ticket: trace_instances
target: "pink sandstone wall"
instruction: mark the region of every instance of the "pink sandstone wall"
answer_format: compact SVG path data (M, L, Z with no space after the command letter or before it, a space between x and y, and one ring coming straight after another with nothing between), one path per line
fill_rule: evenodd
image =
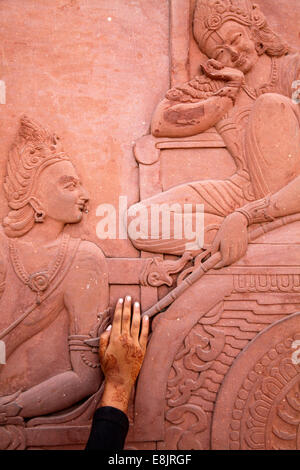
M8 149L16 132L20 115L25 113L59 133L64 142L65 149L73 156L85 184L91 192L90 212L84 229L88 239L97 242L95 208L102 203L117 204L119 195L127 196L129 205L138 200L138 176L137 167L132 151L133 141L148 132L152 112L169 85L168 25L169 13L167 0L87 0L5 0L0 2L1 33L0 79L5 81L7 90L6 105L0 105L0 132L1 136L0 177L2 182ZM101 246L107 256L137 256L130 242L104 241ZM1 219L7 211L1 186Z

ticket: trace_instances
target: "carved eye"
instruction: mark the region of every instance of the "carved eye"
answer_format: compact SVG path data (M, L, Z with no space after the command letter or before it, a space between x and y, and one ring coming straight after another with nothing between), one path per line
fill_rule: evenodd
M221 58L224 53L224 49L220 49L217 55L216 59L220 58L220 56Z
M76 183L74 182L70 182L72 183L68 183L65 187L65 189L72 190L74 190L76 187Z
M231 44L233 44L237 42L242 38L243 34L242 33L238 33L240 34L237 34L231 42Z

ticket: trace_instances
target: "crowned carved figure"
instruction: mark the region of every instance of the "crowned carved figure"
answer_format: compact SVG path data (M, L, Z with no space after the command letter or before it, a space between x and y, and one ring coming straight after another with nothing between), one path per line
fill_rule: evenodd
M218 392L227 360L222 363L221 355L225 344L225 335L222 331L222 322L244 332L244 317L235 311L232 319L224 314L223 302L234 292L230 270L219 273L211 269L230 266L246 254L249 239L257 232L263 233L290 220L300 219L300 115L299 102L300 54L289 47L269 26L267 20L258 7L247 0L196 0L193 21L193 33L199 48L207 57L199 66L199 74L188 82L172 88L158 105L153 116L151 130L153 137L174 139L198 136L215 126L236 166L235 173L225 179L201 180L201 171L198 180L172 187L136 205L131 209L133 213L140 212L140 234L132 239L134 246L143 251L172 255L182 255L192 250L196 262L179 276L177 287L146 312L151 315L158 314L139 381L136 399L136 436L143 432L145 440L164 440L168 428L169 437L178 449L193 449L210 448L210 425L213 413L212 392ZM199 240L196 232L193 240L178 235L176 220L181 218L187 202L193 219L204 206L204 246ZM160 226L152 228L151 207L161 207ZM204 373L212 365L212 382L207 381ZM156 377L156 388L150 390L148 377ZM230 409L221 402L220 407L226 415L231 416ZM230 396L235 377L229 383L226 393ZM190 370L199 371L199 376L192 378ZM197 407L203 397L206 408ZM219 320L221 324L215 329L210 326ZM170 220L170 226L164 225L162 220ZM220 420L219 426L225 434L224 426ZM220 354L220 363L213 362ZM247 270L248 261L241 266ZM147 233L156 233L155 239ZM252 311L249 322L252 327ZM191 275L184 279L185 272ZM160 347L164 337L164 348ZM247 304L246 309L253 309ZM245 349L242 356L247 356Z
M24 116L21 121L17 138L9 153L4 187L10 211L4 220L1 235L1 299L0 334L1 346L5 345L5 364L0 365L0 449L27 448L27 431L34 417L46 423L54 413L69 409L84 399L94 395L99 389L101 379L97 351L86 342L97 336L108 323L108 277L105 257L97 246L87 241L73 238L64 232L65 225L80 223L87 209L88 196L68 155L64 152L59 137L45 129L39 124ZM31 446L38 444L31 440ZM59 420L63 423L63 413Z
M171 213L171 233L168 238L160 225L158 239L153 240L145 234L132 240L136 248L152 252L182 255L192 243L195 255L202 252L196 233L194 240L179 239L175 235L176 208L179 203L183 214L183 205L188 202L193 206L193 218L203 203L205 216L205 247L212 245L212 252L221 250L222 259L218 267L230 265L243 256L247 248L248 232L254 224L271 221L279 217L300 211L299 194L300 155L299 100L291 98L297 95L296 86L300 77L300 55L294 51L269 27L266 19L257 5L253 5L249 0L198 0L195 6L193 22L193 32L200 49L209 59L200 65L199 74L189 82L171 89L155 111L152 122L152 134L156 137L188 137L202 133L214 126L223 138L227 148L236 165L236 171L231 177L223 180L202 180L178 186L141 202L148 210L146 228L151 225L150 209L152 204L164 204L161 211Z

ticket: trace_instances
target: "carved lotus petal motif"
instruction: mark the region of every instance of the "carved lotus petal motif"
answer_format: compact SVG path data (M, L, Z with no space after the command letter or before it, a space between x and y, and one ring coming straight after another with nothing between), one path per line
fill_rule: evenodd
M49 277L47 273L43 272L38 272L40 273L35 273L30 276L29 281L29 285L32 290L36 292L40 292L46 290L48 286L49 282Z
M220 15L216 14L211 14L213 15L209 15L205 20L205 26L210 30L216 30L221 27L222 23L222 18Z

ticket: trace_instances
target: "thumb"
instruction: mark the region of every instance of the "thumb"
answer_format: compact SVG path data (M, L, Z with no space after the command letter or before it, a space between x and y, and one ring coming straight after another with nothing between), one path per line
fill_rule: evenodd
M105 332L100 336L99 347L99 351L100 361L104 356L108 346L111 332L111 325L109 325Z

